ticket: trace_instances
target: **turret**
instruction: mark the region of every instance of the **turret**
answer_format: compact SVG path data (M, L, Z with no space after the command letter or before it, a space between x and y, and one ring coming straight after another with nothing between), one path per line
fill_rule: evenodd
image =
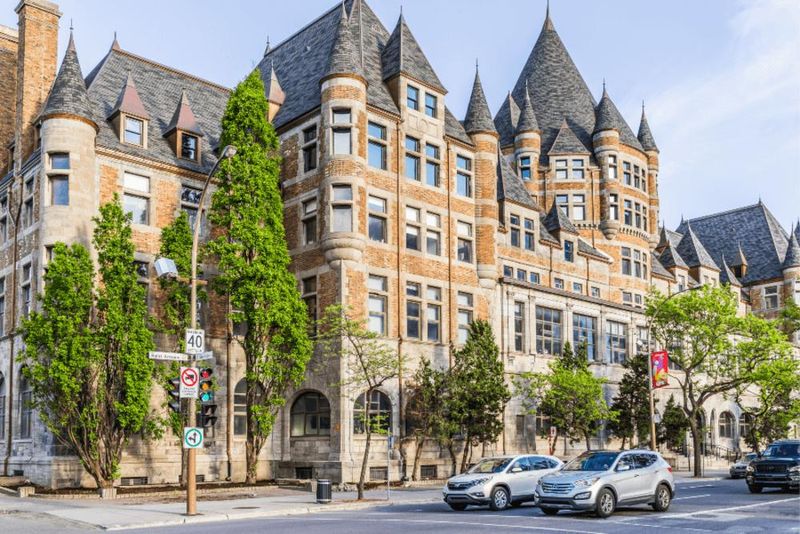
M619 112L611 100L604 83L603 92L601 99L595 111L596 121L592 138L595 157L601 168L600 189L600 228L607 239L613 239L617 234L620 228L621 204L618 169L620 164L619 158L620 136Z
M359 224L365 204L366 190L365 176L366 172L366 100L367 82L363 73L361 48L355 32L360 31L358 18L354 13L349 18L343 3L333 49L325 74L321 79L321 138L327 140L327 146L323 146L320 155L325 178L320 185L322 205L329 208L324 211L321 242L326 259L334 268L338 268L340 262L360 263L366 243L365 235L359 231Z
M70 243L78 241L89 248L91 241L92 216L97 212L96 160L95 141L98 130L95 107L89 98L79 63L74 40L72 34L59 71L39 119L41 123L42 177L43 190L41 215L42 227L42 245L48 246L60 241ZM64 220L71 220L74 224L65 225Z
M800 282L800 242L798 239L798 232L792 229L785 257L782 265L782 269L784 281L784 295L786 299L794 298L796 304L800 304L797 300L797 293L794 286Z
M519 173L526 188L534 197L538 197L538 177L539 159L541 151L541 133L531 100L526 80L525 93L514 138L515 154Z
M654 221L658 220L660 208L660 203L658 195L658 183L657 179L659 170L659 150L656 144L648 123L643 102L641 119L637 137L642 146L647 156L648 166L648 177L649 207L651 216L650 220Z
M498 134L495 128L482 86L478 70L476 65L475 78L464 123L465 130L471 137L476 147L474 173L475 189L474 193L475 203L477 273L481 286L490 289L495 287L497 276L497 263L494 243L499 219L497 197Z

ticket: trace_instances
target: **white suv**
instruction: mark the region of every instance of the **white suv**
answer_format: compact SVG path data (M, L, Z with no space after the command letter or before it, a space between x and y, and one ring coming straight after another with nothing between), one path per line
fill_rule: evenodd
M462 511L469 505L489 505L492 510L501 510L511 506L517 506L527 501L533 501L537 482L541 476L554 472L562 467L563 462L552 456L538 455L518 455L485 458L481 460L465 473L449 479L443 490L443 499L453 510Z
M656 511L667 512L675 491L672 470L668 463L656 452L649 450L631 450L627 451L587 451L566 464L560 472L540 478L536 491L536 498L541 511L547 515L554 515L560 510L593 510L600 517L609 517L619 505L650 504Z

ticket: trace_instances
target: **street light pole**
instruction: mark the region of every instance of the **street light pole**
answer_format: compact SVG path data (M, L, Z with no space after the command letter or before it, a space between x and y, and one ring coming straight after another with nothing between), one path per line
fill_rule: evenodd
M206 178L201 194L194 224L191 257L190 302L190 321L191 329L196 329L197 323L197 260L203 208L209 185L222 160L226 158L231 158L236 152L236 147L227 144L222 150L218 159ZM189 448L187 462L187 488L186 515L196 515L196 448ZM194 399L190 399L188 410L188 425L196 425L196 403ZM190 367L195 368L196 362L192 358L189 363Z

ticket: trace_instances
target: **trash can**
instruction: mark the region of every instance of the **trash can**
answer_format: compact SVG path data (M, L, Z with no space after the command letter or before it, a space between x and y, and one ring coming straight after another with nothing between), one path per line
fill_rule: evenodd
M327 479L317 479L316 502L322 504L327 504L331 502L332 494L332 490L331 481Z

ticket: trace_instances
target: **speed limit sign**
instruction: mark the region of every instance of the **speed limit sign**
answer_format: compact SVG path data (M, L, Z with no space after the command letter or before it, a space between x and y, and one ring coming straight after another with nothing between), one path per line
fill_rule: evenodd
M199 354L205 351L204 337L205 339L204 330L200 329L186 329L185 334L186 354Z

